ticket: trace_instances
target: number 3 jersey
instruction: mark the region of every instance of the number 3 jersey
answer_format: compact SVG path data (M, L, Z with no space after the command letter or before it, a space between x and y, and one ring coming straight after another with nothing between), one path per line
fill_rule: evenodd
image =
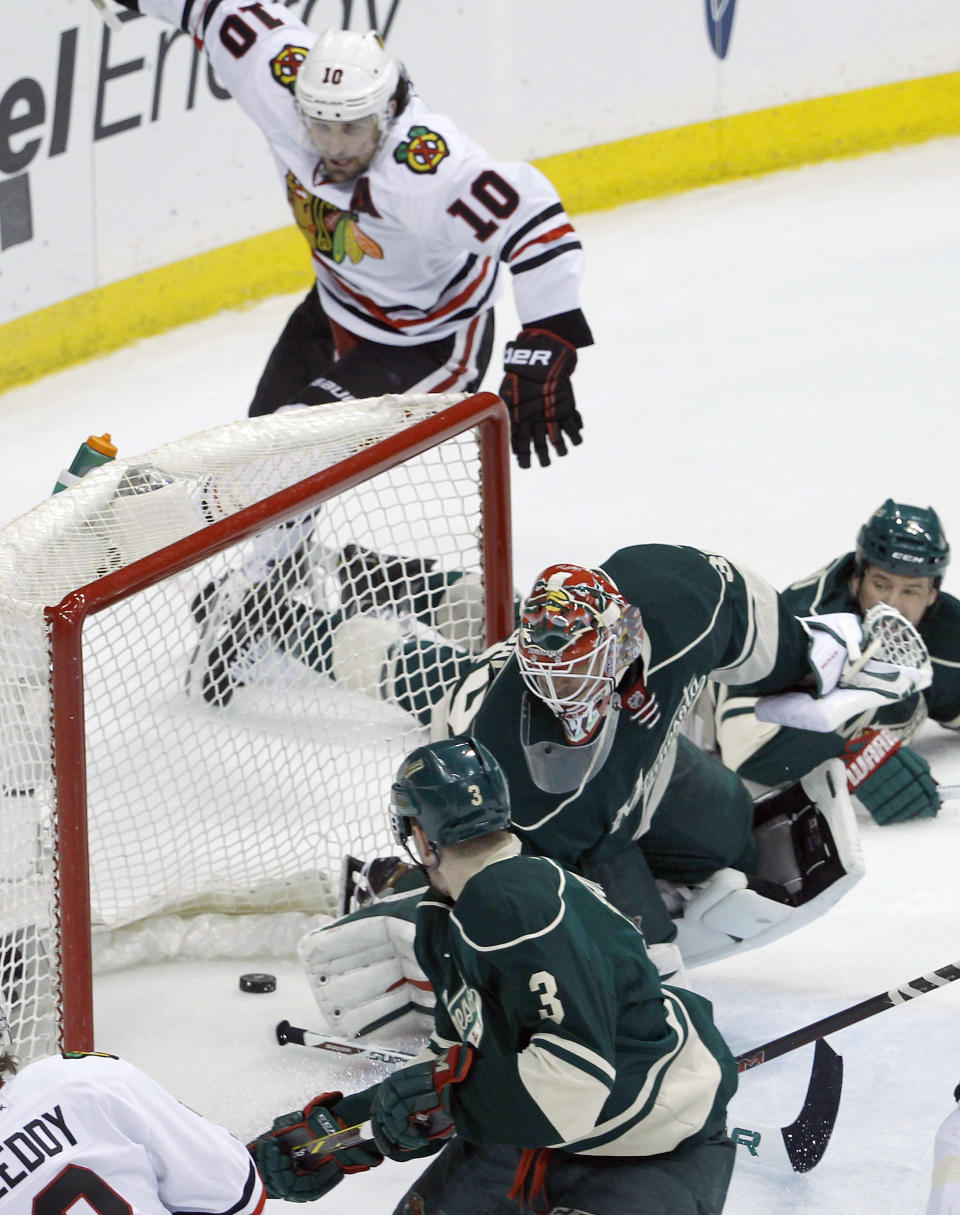
M259 1215L266 1201L263 1184L244 1145L222 1128L197 1115L133 1065L108 1055L56 1055L30 1064L0 1088L0 1212L57 1215L66 1212L125 1213L129 1215L167 1215L172 1211L224 1215Z
M466 1080L452 1089L451 1108L459 1136L475 1144L509 1144L525 1148L556 1147L587 1155L646 1156L697 1143L723 1131L726 1104L736 1087L736 1065L712 1021L710 1002L691 992L662 987L638 929L604 900L598 888L544 858L519 856L519 842L512 838L469 880L453 906L432 892L424 895L417 910L416 954L437 995L432 1043L436 1050L460 1040L479 1050Z
M295 108L294 89L297 72L317 36L280 4L242 4L232 0L140 0L139 10L181 26L201 44L217 74L239 104L264 132L284 182L293 214L310 248L322 305L331 319L361 338L399 346L438 340L461 330L493 304L499 292L501 263L512 272L517 310L522 324L578 309L583 269L582 249L553 185L529 163L498 163L443 115L433 113L415 93L394 121L372 163L360 177L345 183L326 182L316 151L309 145Z

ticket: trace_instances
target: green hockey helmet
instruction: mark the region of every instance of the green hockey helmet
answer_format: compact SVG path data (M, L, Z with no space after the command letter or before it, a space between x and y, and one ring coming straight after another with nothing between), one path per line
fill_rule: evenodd
M497 760L482 744L469 737L456 737L435 742L416 749L401 764L391 791L391 826L396 843L405 847L410 837L412 822L418 822L434 848L461 842L507 828L510 824L510 802L507 780Z
M889 497L871 516L859 531L856 551L857 567L861 572L868 566L875 566L892 573L920 577L932 577L938 587L949 563L950 549L936 512L930 507L925 508L896 502Z

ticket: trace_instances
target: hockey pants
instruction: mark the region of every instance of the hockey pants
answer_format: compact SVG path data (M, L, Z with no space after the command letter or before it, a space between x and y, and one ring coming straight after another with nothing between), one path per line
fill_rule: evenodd
M247 414L252 417L271 413L287 403L317 404L326 401L374 397L390 393L476 391L490 362L493 342L493 310L472 319L461 332L439 340L410 345L395 345L358 339L339 330L348 342L335 341L333 328L321 305L315 288L311 288L290 316L266 364Z
M559 1151L550 1152L541 1190L527 1196L526 1206L509 1197L521 1156L521 1149L500 1145L477 1147L457 1138L448 1144L407 1192L393 1215L522 1215L541 1215L558 1210L570 1215L718 1215L722 1211L733 1167L735 1148L733 1142L723 1135L684 1152L674 1152L652 1157L587 1157Z

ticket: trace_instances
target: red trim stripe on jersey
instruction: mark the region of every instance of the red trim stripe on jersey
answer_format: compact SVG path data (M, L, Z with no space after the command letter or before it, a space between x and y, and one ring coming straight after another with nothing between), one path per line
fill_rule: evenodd
M467 333L463 353L456 367L447 378L435 387L432 391L442 393L453 387L468 368L472 352L477 329L480 323L481 317L477 316L470 324Z
M332 270L327 262L315 251L313 255L316 265L322 268L336 283L340 290L365 308L369 314L383 325L397 331L430 325L441 319L460 307L472 297L487 279L491 258L484 258L479 272L475 278L465 286L463 290L442 306L420 318L394 319L388 316L381 307L368 297L353 289Z
M512 257L514 249L529 233L556 216L564 213L562 204L557 202L531 217L516 230L505 242L500 252L500 260L506 262Z
M263 1181L252 1159L251 1158L250 1169L241 1198L229 1208L220 1215L238 1215L243 1212L247 1215L260 1215L264 1208L267 1195L266 1194ZM247 1205L259 1193L255 1206L251 1207ZM177 1213L177 1215L190 1215L187 1211Z
M538 244L545 244L553 242L563 236L573 232L574 228L571 224L567 224L543 234L528 241L512 253L509 259L511 263L529 248Z

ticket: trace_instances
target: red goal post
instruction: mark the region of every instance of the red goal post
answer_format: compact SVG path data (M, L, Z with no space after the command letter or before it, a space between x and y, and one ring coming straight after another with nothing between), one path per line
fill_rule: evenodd
M13 731L0 747L4 799L19 815L12 845L0 828L2 980L16 1047L24 1060L52 1049L93 1049L94 938L107 966L159 955L130 953L131 932L159 923L185 940L206 919L221 933L225 916L253 933L251 952L262 952L262 921L279 918L289 947L307 923L334 910L337 866L344 853L387 848L386 791L398 757L425 738L427 708L415 721L395 683L364 684L361 675L384 635L387 654L404 646L420 664L403 687L434 703L462 658L507 635L513 627L508 420L500 398L483 392L472 396L384 398L250 419L100 469L15 523L14 563L22 573L33 558L49 564L67 532L105 547L98 574L41 608L48 658L0 684L0 728ZM370 571L352 586L348 558L352 546L409 565L462 590L453 640L433 607L446 592L424 594L416 576L377 588L385 599L362 603ZM69 497L89 499L69 526L45 523L49 547L30 554L25 520L63 510ZM221 635L245 663L226 697L207 696ZM0 535L0 598L17 599L17 576L3 578L6 529ZM259 497L305 458L319 470ZM283 435L278 456L263 456L255 441L266 432ZM138 485L133 523L122 488L133 473ZM13 626L37 633L15 601ZM165 528L181 534L171 544L149 548ZM145 469L163 493L141 492ZM218 619L197 606L206 595L222 614ZM184 529L184 520L202 517L203 527ZM321 433L327 414L336 442ZM190 463L194 448L215 453ZM48 697L49 726L40 719ZM360 637L353 650L341 637Z

